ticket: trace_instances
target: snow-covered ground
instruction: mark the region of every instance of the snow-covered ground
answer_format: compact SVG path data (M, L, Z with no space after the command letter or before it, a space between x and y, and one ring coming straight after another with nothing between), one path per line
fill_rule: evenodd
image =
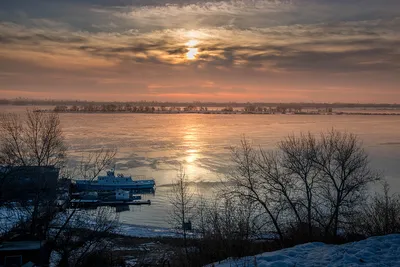
M139 225L134 225L123 223L117 223L117 226L115 230L116 233L127 236L143 238L152 238L165 237L180 238L183 236L181 232L175 229L169 228L155 227ZM30 217L29 209L18 207L10 208L0 207L0 234L3 234L7 232L19 222ZM78 221L77 224L81 227L89 227L95 225L96 221L95 219L96 211L85 211L83 214L78 211L70 222ZM68 213L59 213L52 223L55 225L62 224L67 219ZM189 232L187 234L189 238L195 238L196 234ZM83 220L85 222L79 222Z
M385 236L373 237L362 241L350 243L342 245L327 245L323 243L311 243L300 245L294 247L273 252L269 252L254 256L238 259L239 260L228 259L219 263L214 263L214 266L224 267L239 266L244 266L248 267L252 266L263 267L307 267L316 266L320 267L337 266L400 266L400 234L394 234Z
M1 235L9 231L20 222L26 220L29 216L29 208L11 207L13 208L0 207L0 235Z
M124 224L119 224L116 231L119 234L126 236L136 237L145 238L143 237L150 238L167 237L178 238L182 238L183 234L179 231L174 229L168 228L155 227ZM191 232L187 232L188 238L195 238L197 235Z
M136 237L146 237L150 238L163 237L180 237L181 235L172 229L155 227L150 227L134 225L124 224L120 224L117 229L117 233L118 233L122 235Z

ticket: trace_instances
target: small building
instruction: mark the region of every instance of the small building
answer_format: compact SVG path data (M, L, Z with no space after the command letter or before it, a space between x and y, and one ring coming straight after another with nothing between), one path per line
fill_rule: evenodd
M48 252L44 242L42 241L14 241L10 242L6 242L0 243L0 266L8 267L21 266L48 266L49 262L50 255Z
M2 201L27 201L33 199L40 193L40 199L55 199L57 194L57 186L59 174L59 169L53 166L19 166L17 167L3 167L0 171L0 178L3 184L1 195Z

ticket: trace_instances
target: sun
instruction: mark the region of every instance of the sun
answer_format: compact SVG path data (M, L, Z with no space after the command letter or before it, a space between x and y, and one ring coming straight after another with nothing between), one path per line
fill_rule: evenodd
M193 39L190 40L185 44L189 47L193 47L197 45L198 43L198 41Z
M196 46L198 43L198 41L194 39L192 39L185 43L185 44L187 47L188 52L186 53L186 57L188 60L192 60L196 59L196 55L198 54L198 48Z
M186 54L187 59L192 60L194 60L195 59L197 54L198 54L198 48L188 48L188 52Z

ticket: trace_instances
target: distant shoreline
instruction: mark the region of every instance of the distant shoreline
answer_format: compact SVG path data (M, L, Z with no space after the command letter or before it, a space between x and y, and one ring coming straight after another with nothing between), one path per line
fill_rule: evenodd
M143 114L166 115L193 114L216 115L308 115L331 116L348 116L352 115L367 116L400 116L400 112L398 113L390 113L368 112L333 112L329 113L309 112L281 113L277 112L276 113L260 112L250 112L236 111L232 112L220 111L199 111L195 112L191 111L169 112L170 111L161 112L157 111L153 112L140 112L118 111L65 111L43 110L37 110L36 112L54 113L67 114Z
M335 103L315 102L195 102L182 102L136 101L83 101L75 100L77 101L67 100L40 100L18 99L0 99L0 105L21 106L61 106L63 105L68 106L107 105L128 105L135 106L178 107L191 106L189 105L208 107L216 107L223 108L229 106L236 108L247 106L258 106L271 107L282 106L290 108L291 107L314 108L359 108L373 108L383 110L387 110L400 109L400 104L394 103L351 103L339 102Z

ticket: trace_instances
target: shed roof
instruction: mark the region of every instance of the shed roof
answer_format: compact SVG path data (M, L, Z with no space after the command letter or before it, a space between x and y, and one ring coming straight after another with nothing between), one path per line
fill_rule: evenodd
M12 251L31 250L38 250L40 249L42 245L42 241L15 241L11 242L6 242L0 243L0 251Z

